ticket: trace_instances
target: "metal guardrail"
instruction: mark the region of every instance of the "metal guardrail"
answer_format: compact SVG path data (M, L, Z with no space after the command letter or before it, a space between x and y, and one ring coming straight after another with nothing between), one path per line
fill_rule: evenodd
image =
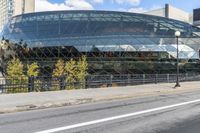
M176 74L136 74L132 75L129 74L125 75L91 75L87 76L85 82L83 83L78 82L68 83L66 81L66 76L58 77L31 77L11 78L0 78L0 93L14 93L42 91L52 91L70 89L75 89L96 88L106 87L117 86L129 86L145 84L158 83L171 83L176 81ZM200 75L194 74L180 74L179 77L180 77L180 81L200 81Z
M102 76L96 75L91 75L91 76L87 78L87 82L88 88L92 88L98 86L119 86L136 85L154 83L170 83L174 82L175 84L176 78L176 74L135 74L133 75L100 75ZM179 77L180 77L180 81L200 81L200 75L192 74L180 74Z

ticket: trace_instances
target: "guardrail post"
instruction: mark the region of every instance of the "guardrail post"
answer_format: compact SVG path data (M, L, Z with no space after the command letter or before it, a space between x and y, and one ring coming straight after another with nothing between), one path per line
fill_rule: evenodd
M157 80L158 78L158 74L156 74L155 77L155 84L159 83L158 82Z
M34 91L34 76L30 76L29 78L28 76L28 91L30 92Z
M185 79L187 82L188 78L188 73L186 73L185 75Z
M145 74L143 74L143 84L145 84Z
M169 75L168 73L167 75L167 82L169 83L170 82Z
M87 84L88 79L87 81L87 76L85 76L85 82L84 80L85 84L85 88L83 89L87 89L88 87L88 82Z
M110 75L110 87L112 87L113 77L113 75Z
M130 85L131 84L130 79L130 74L128 74L128 85Z
M60 76L59 78L59 82L60 90L65 90L65 76Z

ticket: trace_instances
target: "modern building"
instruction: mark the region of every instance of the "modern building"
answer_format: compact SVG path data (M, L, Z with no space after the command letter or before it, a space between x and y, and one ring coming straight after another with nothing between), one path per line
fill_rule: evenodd
M192 25L192 15L189 13L185 11L172 6L173 5L166 4L164 8L156 9L151 11L145 12L143 13L145 14L159 16L168 18L177 20L182 21L187 23L191 23Z
M1 32L4 25L12 16L18 15L26 13L34 12L35 10L35 0L1 0L0 3L0 32Z
M200 8L198 9L194 9L193 14L194 17L193 18L194 25L200 27Z
M50 11L48 12L43 12L24 14L13 17L5 26L2 35L2 42L10 44L4 48L8 53L17 55L24 63L30 63L36 61L40 64L44 73L46 72L51 73L56 61L61 58L67 61L71 58L75 58L76 59L82 55L86 55L89 63L89 73L94 74L111 74L144 73L173 73L176 71L177 41L174 35L175 31L180 31L181 35L179 41L180 72L200 72L200 58L199 54L200 46L200 29L185 22L163 17L141 14L123 12L105 11ZM6 67L6 62L10 56L7 52L2 52L1 60L6 60L2 68Z

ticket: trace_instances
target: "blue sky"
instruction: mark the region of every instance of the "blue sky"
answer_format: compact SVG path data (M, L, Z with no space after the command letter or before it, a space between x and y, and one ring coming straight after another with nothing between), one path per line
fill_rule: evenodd
M200 0L36 0L36 9L37 11L56 10L74 10L83 9L94 10L92 9L99 10L116 10L138 12L142 12L146 11L163 7L167 3L191 13L192 13L192 10L196 8L200 8Z

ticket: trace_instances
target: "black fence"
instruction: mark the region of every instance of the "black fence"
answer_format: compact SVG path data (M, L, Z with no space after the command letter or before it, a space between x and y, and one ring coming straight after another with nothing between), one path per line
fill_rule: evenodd
M176 74L136 74L132 75L126 74L128 75L91 75L87 76L84 82L76 82L70 83L66 82L66 76L56 77L31 77L9 78L0 78L0 93L15 93L30 92L49 91L77 89L98 88L106 87L125 86L129 86L145 84L160 83L169 83L176 82ZM179 75L180 81L200 81L200 75L194 74L181 74Z

